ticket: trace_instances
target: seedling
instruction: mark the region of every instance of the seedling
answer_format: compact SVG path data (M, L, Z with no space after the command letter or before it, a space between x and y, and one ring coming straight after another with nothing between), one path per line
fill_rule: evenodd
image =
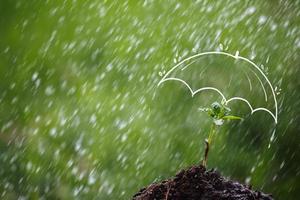
M217 126L220 126L224 124L224 121L235 120L242 120L243 118L237 116L231 115L230 114L231 110L223 101L220 103L216 102L212 103L210 107L208 108L200 108L199 110L208 114L208 116L212 118L213 122L211 126L209 134L207 139L205 139L205 144L206 144L204 157L202 161L202 165L206 167L209 149L210 146L212 142L212 139L215 134L217 130Z

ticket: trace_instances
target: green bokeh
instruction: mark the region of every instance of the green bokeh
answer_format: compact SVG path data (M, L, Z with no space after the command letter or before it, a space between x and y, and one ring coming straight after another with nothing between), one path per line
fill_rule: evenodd
M141 187L174 175L179 169L200 163L203 152L203 142L208 132L210 123L205 115L196 111L205 101L205 96L197 99L191 97L186 88L178 84L167 84L161 87L156 87L160 79L159 72L170 69L177 62L196 53L215 50L222 44L227 52L233 53L238 50L242 56L249 57L257 64L264 65L270 81L282 91L277 97L279 106L279 119L274 140L268 148L274 125L272 118L264 112L246 115L244 121L226 124L215 139L209 158L209 167L217 168L225 175L244 182L247 178L254 187L273 194L276 199L295 199L299 196L300 172L299 166L300 76L300 1L238 1L204 1L93 1L87 0L43 1L1 0L0 5L0 199L16 199L20 197L32 199L129 199ZM242 105L233 106L237 110ZM253 94L253 101L258 97Z

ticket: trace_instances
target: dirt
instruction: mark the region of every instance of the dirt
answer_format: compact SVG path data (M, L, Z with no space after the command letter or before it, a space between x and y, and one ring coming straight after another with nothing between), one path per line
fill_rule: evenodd
M152 184L145 188L141 189L138 193L134 195L133 200L273 200L272 196L263 193L259 191L252 190L250 186L234 181L228 179L223 177L215 170L208 170L203 166L194 166L188 169L180 171L174 178L170 179L157 183Z

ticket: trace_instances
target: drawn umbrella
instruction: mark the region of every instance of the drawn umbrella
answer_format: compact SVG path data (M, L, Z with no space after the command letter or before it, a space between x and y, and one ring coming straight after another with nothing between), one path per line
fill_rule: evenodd
M210 108L201 108L200 110L208 113L209 116L212 117L214 122L210 131L209 138L205 141L206 143L205 155L203 160L203 164L206 165L207 156L212 137L216 130L216 126L222 125L224 120L242 119L239 117L231 115L228 105L235 101L240 101L244 103L250 108L251 114L260 111L268 113L274 120L276 125L278 121L278 112L277 101L275 91L265 72L252 61L239 55L238 51L234 55L229 53L217 51L211 51L197 54L187 58L177 64L162 76L162 78L158 84L159 86L166 82L175 81L185 85L192 97L205 92L211 92L219 95L222 103L214 102ZM251 98L251 102L247 100ZM262 106L262 102L265 104Z

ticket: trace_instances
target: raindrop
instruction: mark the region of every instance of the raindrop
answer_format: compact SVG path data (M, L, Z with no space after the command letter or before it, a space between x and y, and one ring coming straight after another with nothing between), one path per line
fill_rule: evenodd
M267 20L267 17L265 16L260 16L258 22L259 26L260 25L264 24Z
M108 72L112 70L113 66L111 63L107 65L106 69Z
M268 56L266 62L267 64L269 62L270 56Z
M236 59L240 58L239 57L239 51L236 51L235 56Z
M16 84L14 83L13 82L10 86L10 88L11 90L15 88Z
M245 180L245 182L248 186L250 184L251 178L252 177L247 177Z
M272 141L273 142L275 138L275 134L276 130L274 129L272 134L270 138L270 141L268 145L268 150L271 146Z
M55 128L51 128L50 131L50 135L54 137L57 135L57 129Z
M280 165L280 169L282 169L284 167L285 163L285 161L283 161Z
M93 115L91 116L89 121L91 124L95 124L97 119L96 115L95 114L91 114Z
M281 88L279 88L276 86L274 90L276 94L276 95L280 95L281 93Z
M219 48L222 52L224 49L223 44L221 42L219 45Z
M26 166L27 171L28 170L31 170L32 168L32 163L30 162L28 162Z
M121 142L125 142L126 141L128 137L127 134L123 134L121 138Z
M224 121L223 119L215 119L212 121L216 124L215 125L219 126L223 125Z
M164 70L159 72L159 76L161 76L165 75L166 71Z
M45 90L45 94L48 96L50 96L54 94L55 90L53 87L54 86L47 86Z
M256 10L257 9L253 6L252 6L248 8L247 9L245 12L248 16L249 15L253 14Z
M126 121L120 119L116 119L115 124L118 128L118 129L122 130L123 129L128 125Z
M36 72L34 73L33 73L32 77L32 81L35 81L37 79L38 75L38 73Z
M93 185L96 181L95 173L93 172L92 171L89 175L88 179L88 183L89 185Z
M253 51L251 51L250 58L251 60L255 59L256 55L257 54Z
M270 142L274 142L273 141L275 137L275 130L274 130L270 139Z

